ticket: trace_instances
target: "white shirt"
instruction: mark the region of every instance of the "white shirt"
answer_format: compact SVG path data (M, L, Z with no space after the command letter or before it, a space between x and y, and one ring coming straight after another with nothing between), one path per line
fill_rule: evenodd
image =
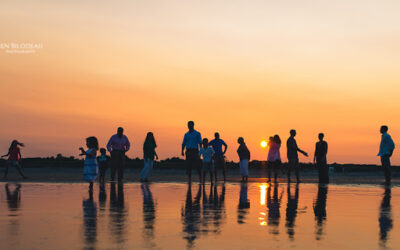
M199 156L203 156L203 162L207 163L211 162L212 158L212 156L213 156L215 152L212 147L208 146L206 150L203 146L200 150L199 155Z

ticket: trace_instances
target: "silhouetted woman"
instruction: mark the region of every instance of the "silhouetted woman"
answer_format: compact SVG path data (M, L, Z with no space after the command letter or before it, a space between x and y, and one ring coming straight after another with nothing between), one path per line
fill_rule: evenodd
M269 166L268 173L269 177L269 181L271 181L271 172L272 168L274 172L274 179L277 183L278 171L281 164L280 150L281 144L281 140L279 136L280 135L275 135L270 141L269 145L268 162Z
M240 172L242 177L242 181L246 181L247 183L248 177L248 165L250 158L250 152L247 147L244 141L243 137L239 137L238 140L239 146L237 150L238 155L240 160L239 164L240 168Z
M89 188L92 192L93 188L93 183L96 178L97 178L98 170L98 165L96 157L97 153L98 148L99 150L98 142L97 138L92 136L93 137L88 137L86 140L86 144L89 150L85 151L82 147L80 148L81 154L79 155L85 155L84 168L84 172L83 176L84 180L88 181L90 185L89 184Z
M143 182L147 182L154 163L154 158L155 156L158 160L158 156L155 150L156 146L157 148L156 142L154 136L152 132L148 132L143 146L144 160L144 167L141 172L140 177L140 181Z
M25 145L24 144L17 141L18 140L13 140L10 146L7 154L2 156L3 157L9 156L8 157L8 158L4 174L4 179L8 178L7 177L9 165L14 166L15 166L21 176L25 179L27 178L23 173L21 168L20 161L22 157L21 154L19 146L23 147Z

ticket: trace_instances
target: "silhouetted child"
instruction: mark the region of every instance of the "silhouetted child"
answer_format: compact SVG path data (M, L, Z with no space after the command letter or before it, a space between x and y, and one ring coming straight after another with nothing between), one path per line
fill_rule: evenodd
M105 181L105 177L106 171L108 167L110 161L110 157L106 154L107 152L105 148L101 148L100 151L100 153L101 155L97 157L97 159L99 167L99 181L101 185L104 185Z
M18 140L13 140L10 146L7 154L2 156L3 157L9 156L8 157L7 162L5 167L4 178L5 179L7 178L9 165L14 166L15 166L20 175L25 179L27 179L27 177L23 174L20 163L21 158L22 158L19 146L24 146L24 144L17 141Z
M242 136L238 138L238 143L240 144L237 150L238 155L240 160L239 164L240 168L241 175L242 177L242 181L248 181L248 165L250 158L250 152L247 147Z
M86 140L86 147L87 145L88 149L86 152L82 147L78 149L82 152L81 153L80 156L85 155L83 179L89 182L90 183L89 188L91 192L93 189L93 183L97 176L98 172L98 165L96 157L98 148L98 142L97 138L92 136L93 137L88 137Z
M208 140L209 139L205 138L203 140L203 148L202 146L199 152L199 154L200 158L202 155L202 182L205 183L205 177L207 172L209 172L210 176L211 183L213 183L213 178L214 166L212 160L215 153L215 152L212 147L211 148L208 144Z
M269 177L269 181L271 181L271 170L275 171L274 172L274 181L277 182L278 172L279 169L281 164L280 150L281 144L281 140L279 136L280 135L275 135L272 139L270 146L268 157L268 162L270 166L268 173Z

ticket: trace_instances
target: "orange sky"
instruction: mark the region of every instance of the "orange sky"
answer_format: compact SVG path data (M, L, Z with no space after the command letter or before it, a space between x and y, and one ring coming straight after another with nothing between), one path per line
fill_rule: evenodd
M184 1L120 1L117 5L107 1L88 2L72 1L15 1L7 0L0 3L0 19L1 43L22 42L43 44L43 48L32 54L10 54L0 49L0 108L1 120L0 149L5 153L11 140L15 138L27 143L23 151L24 156L76 155L86 136L96 135L103 146L119 125L123 126L134 145L129 157L142 156L141 149L146 131L154 131L157 140L161 159L179 155L181 141L188 120L195 120L197 129L209 139L216 130L229 145L228 160L236 160L237 136L244 137L255 159L266 159L266 152L259 147L259 141L277 133L285 141L291 128L298 129L298 146L312 154L318 132L324 132L330 147L328 162L351 163L378 163L377 153L380 136L378 132L380 124L387 124L396 143L400 135L400 119L396 115L400 107L400 88L398 83L400 78L400 17L398 13L400 2L394 1L288 1L234 1L228 4L224 1L204 1L195 3ZM398 165L400 160L396 151L392 161ZM286 150L284 146L281 153L284 157Z

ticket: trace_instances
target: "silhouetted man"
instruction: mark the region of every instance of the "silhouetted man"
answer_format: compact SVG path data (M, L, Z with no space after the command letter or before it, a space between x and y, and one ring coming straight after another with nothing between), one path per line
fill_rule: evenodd
M130 143L127 137L123 133L124 129L120 126L117 130L117 134L113 135L109 140L108 144L107 145L107 149L111 154L111 181L114 181L116 172L118 169L118 182L121 182L123 179L123 175L126 157L125 154L130 148Z
M378 155L379 156L381 157L381 161L384 172L385 178L385 185L390 185L391 181L391 168L390 157L392 156L395 146L395 145L391 137L387 132L388 131L388 127L384 125L380 127L380 131L382 135L380 145L380 149Z
M201 179L202 179L201 175L199 151L199 147L201 147L202 141L201 134L197 131L194 128L194 122L189 120L188 124L188 128L189 130L184 136L182 144L182 156L186 155L185 154L185 148L186 150L186 154L187 172L189 180L190 183L191 181L191 176L192 168L196 168L198 172L200 181L201 184Z
M214 162L215 166L214 170L215 182L217 182L217 173L218 169L222 169L224 182L225 180L226 182L226 176L225 155L227 149L227 145L221 138L220 140L220 135L217 131L215 134L215 139L211 140L209 143L213 148L215 153L214 156ZM224 146L224 149L222 149L222 146Z
M287 172L288 178L288 182L290 182L290 173L292 169L294 169L296 174L297 182L300 182L299 175L299 163L298 152L302 153L303 155L308 156L308 154L300 149L301 148L298 148L296 140L294 138L296 135L296 130L292 129L291 131L290 129L290 136L287 141L287 148L288 168L288 174Z
M319 140L316 144L314 158L314 165L316 162L319 175L319 183L329 183L329 177L327 163L327 156L328 146L327 142L322 139L324 139L324 135L325 134L321 133L318 136Z

